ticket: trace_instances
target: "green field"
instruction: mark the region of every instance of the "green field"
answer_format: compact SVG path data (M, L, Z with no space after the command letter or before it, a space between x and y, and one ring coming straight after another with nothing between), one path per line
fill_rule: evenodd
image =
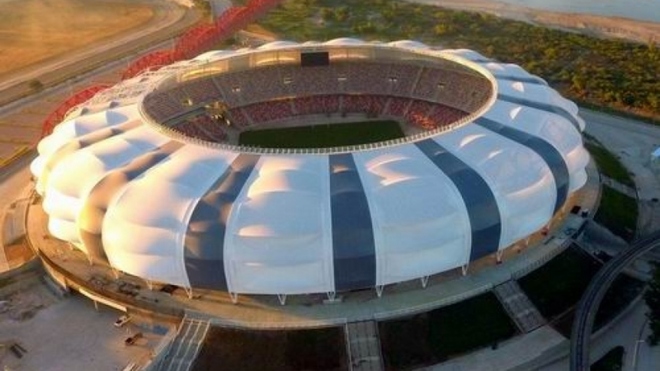
M370 121L368 122L360 122L336 124L325 124L312 126L270 129L247 131L240 134L239 141L240 145L268 148L323 148L379 142L403 137L404 135L398 123L394 121Z
M584 142L585 147L590 153L592 157L595 161L601 173L608 177L613 179L623 184L631 187L635 187L635 184L629 172L614 155L599 144L587 141Z
M566 250L545 265L518 280L520 286L540 312L548 321L553 321L570 310L577 304L590 281L602 265L576 246L572 246ZM567 326L570 332L571 317Z
M347 357L343 331L341 327L334 327L304 330L287 330L271 331L243 330L219 327L211 327L192 368L195 371L218 370L237 370L284 371L311 370L342 371L347 369L346 363Z
M410 369L438 363L459 355L484 347L497 347L498 342L510 338L516 334L516 329L512 321L508 316L494 294L489 292L454 304L408 318L379 322L379 330L382 350L386 370L393 370Z
M622 370L623 359L625 352L623 346L618 346L613 348L591 366L591 371L617 371Z
M601 202L596 214L594 220L604 226L612 232L629 242L633 240L635 234L638 215L638 206L635 199L619 192L607 186L602 186Z

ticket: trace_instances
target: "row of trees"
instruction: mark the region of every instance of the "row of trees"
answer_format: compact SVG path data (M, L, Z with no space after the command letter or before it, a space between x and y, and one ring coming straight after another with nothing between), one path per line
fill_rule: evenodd
M649 282L649 286L644 296L649 311L647 314L649 321L649 326L652 332L648 339L651 346L656 346L660 341L660 265L656 265L654 271L653 279Z
M471 48L497 60L519 64L529 71L544 78L565 96L582 103L611 108L660 121L660 52L655 44L642 44L610 39L604 39L537 26L522 22L507 20L486 14L447 10L432 6L387 0L347 0L340 2L329 0L288 0L261 21L262 25L288 39L301 41L310 40L323 40L346 36L354 36L370 40L383 40L412 39L449 48Z

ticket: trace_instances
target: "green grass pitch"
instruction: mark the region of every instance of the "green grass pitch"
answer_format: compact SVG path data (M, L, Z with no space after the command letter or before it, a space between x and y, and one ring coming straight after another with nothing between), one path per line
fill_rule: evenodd
M405 135L396 121L375 121L334 124L323 124L311 126L255 130L242 132L238 140L240 145L252 146L266 148L323 148L352 145L371 143L400 138Z

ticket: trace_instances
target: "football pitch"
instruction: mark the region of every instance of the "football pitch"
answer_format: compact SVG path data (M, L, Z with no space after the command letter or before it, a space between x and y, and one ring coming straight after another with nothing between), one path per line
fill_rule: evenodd
M324 124L311 126L284 128L252 130L241 133L239 139L239 144L249 146L268 148L324 148L371 143L400 138L405 135L396 121L388 120L386 121L375 121L334 124Z

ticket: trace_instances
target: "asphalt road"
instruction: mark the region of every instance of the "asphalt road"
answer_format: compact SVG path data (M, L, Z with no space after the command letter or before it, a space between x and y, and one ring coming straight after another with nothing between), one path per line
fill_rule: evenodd
M645 253L655 248L660 247L660 231L656 231L647 237L640 239L628 248L605 264L592 280L579 303L573 325L571 337L570 371L588 371L590 367L589 348L594 319L601 301L607 291L615 279L625 267L641 256Z
M654 202L653 199L660 199L660 167L651 165L651 153L660 146L660 126L653 125L638 121L584 109L580 108L580 115L587 121L586 132L600 141L609 151L613 153L634 176L640 212L637 228L640 236L660 229L660 202Z
M658 187L658 173L650 165L650 153L660 145L660 127L626 118L580 108L580 116L587 121L586 132L596 138L610 151L615 154L628 170L633 173L640 206L638 229L642 236L656 230L650 235L650 239L644 239L623 251L596 275L584 295L577 312L572 335L570 364L571 370L589 370L589 342L593 324L593 320L601 300L611 283L622 269L641 255L659 245L658 236L660 209L657 204L650 201L654 198L660 198L660 187Z

